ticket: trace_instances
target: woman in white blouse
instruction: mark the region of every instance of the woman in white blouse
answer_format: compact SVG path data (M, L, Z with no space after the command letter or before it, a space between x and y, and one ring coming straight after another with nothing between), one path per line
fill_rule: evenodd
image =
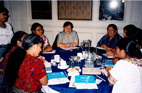
M108 66L106 70L108 73L108 79L111 85L115 84L114 85L113 88L112 93L142 93L142 60L141 60L137 58L141 58L142 55L141 54L140 49L137 43L136 42L131 40L127 38L124 38L119 41L118 41L117 45L117 49L116 52L120 58L122 58L121 60L117 61L117 62L113 68L110 65L109 69Z
M0 58L5 55L3 54L6 54L6 51L11 41L12 36L13 38L13 33L11 25L7 22L6 22L8 18L8 15L9 11L4 7L0 7Z

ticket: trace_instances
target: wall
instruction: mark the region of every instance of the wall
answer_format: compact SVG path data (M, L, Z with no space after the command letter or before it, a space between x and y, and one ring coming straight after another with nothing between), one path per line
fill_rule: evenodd
M90 21L68 20L72 22L74 26L74 31L75 29L78 33L80 42L83 40L89 39L92 40L92 46L96 46L97 43L101 37L105 34L106 34L106 29L108 25L108 24L113 23L117 25L118 27L118 31L122 36L123 34L123 27L128 24L133 24L137 26L142 28L142 1L127 1L126 3L124 19L123 21L100 21L98 20L99 6L99 1L94 0L93 2L92 15L92 20ZM66 20L58 20L57 2L57 0L53 0L52 3L52 20L32 20L31 15L31 6L30 1L25 1L21 0L23 1L6 1L4 2L6 7L9 9L11 16L9 21L10 21L15 29L15 31L22 30L27 31L25 32L31 33L30 29L31 25L35 22L37 22L41 23L44 27L45 31L45 34L49 39L51 46L54 41L55 36L61 31L63 30L63 24Z

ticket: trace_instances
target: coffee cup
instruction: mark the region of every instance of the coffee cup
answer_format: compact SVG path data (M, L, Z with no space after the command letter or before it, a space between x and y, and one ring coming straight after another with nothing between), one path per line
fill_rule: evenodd
M66 61L62 60L59 65L59 66L63 67L63 68L67 66Z
M78 56L81 58L79 59L83 59L83 57L82 53L77 53L77 57Z
M60 55L54 55L54 59L56 62L60 62Z

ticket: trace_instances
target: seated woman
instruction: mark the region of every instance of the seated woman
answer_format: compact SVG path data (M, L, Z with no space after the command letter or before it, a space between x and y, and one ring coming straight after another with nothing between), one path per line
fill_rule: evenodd
M57 47L63 48L67 48L72 46L73 47L78 46L79 42L79 39L76 31L73 30L73 24L70 22L68 21L64 23L63 27L63 31L58 34L57 45Z
M137 27L132 24L128 24L130 25L126 25L123 29L124 34L123 32L124 39L125 38L129 38L134 39L134 38L137 33Z
M4 7L0 6L0 58L5 56L6 52L7 53L9 49L9 45L12 37L13 37L13 33L11 25L7 22L6 22L8 18L8 15L9 11Z
M11 47L12 47L9 51L5 56L3 60L2 61L2 65L4 68L5 69L8 62L8 59L12 52L19 47L22 47L22 41L27 34L26 32L20 31L16 31L18 32L14 33L14 37L13 35L11 42Z
M138 33L137 27L132 24L128 25L126 25L123 29L123 37L125 38L129 38L133 40L137 40L135 39L136 37L137 32ZM108 51L105 53L109 56L114 56L115 58L113 60L114 64L115 63L119 60L121 59L119 57L118 59L117 53L116 55L115 51Z
M52 51L52 47L51 47L48 39L44 34L43 26L42 25L38 23L33 23L35 24L32 24L31 30L33 34L35 34L39 36L43 39L44 43L43 52L45 52Z
M43 61L38 58L39 53L42 51L42 47L44 43L44 41L38 36L34 34L29 34L24 38L22 43L23 49L19 48L14 51L9 58L7 66L5 70L5 74L4 79L10 87L9 90L11 87L14 92L15 93L33 92L37 93L38 92L39 92L42 86L43 85L47 85L48 81L48 78L46 73L45 68ZM14 93L12 92L7 92L10 93Z
M103 36L97 44L97 46L104 48L108 50L110 50L115 51L117 42L118 41L122 38L118 33L118 30L116 25L114 24L109 24L107 28L107 34Z
M118 41L117 45L117 49L116 51L119 57L122 58L122 59L117 62L113 68L111 66L105 70L108 72L108 79L111 85L114 84L113 88L112 93L142 93L142 61L141 61L138 59L135 58L141 58L142 53L141 55L140 49L135 41L130 40L132 39L125 38Z

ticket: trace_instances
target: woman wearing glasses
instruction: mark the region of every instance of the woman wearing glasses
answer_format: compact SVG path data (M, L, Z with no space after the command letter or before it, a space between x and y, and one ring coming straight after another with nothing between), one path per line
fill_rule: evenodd
M31 30L33 34L35 34L41 37L43 40L44 41L43 52L52 51L52 47L51 47L48 39L44 34L43 26L42 25L38 23L33 23L35 24L32 24Z

